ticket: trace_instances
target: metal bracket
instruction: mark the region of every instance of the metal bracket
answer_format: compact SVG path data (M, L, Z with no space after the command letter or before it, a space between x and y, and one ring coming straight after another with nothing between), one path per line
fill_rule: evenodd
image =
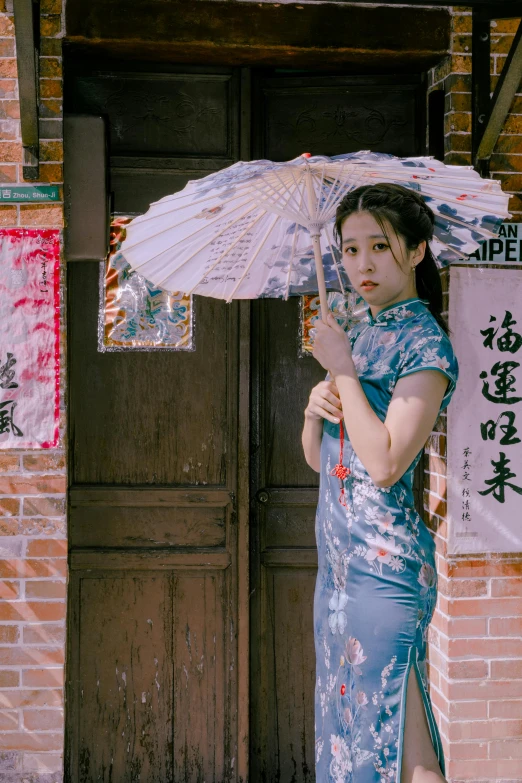
M503 127L522 77L522 21L519 26L494 92L490 99L490 20L499 18L499 8L491 6L489 10L473 10L473 29L472 46L473 56L472 79L472 151L475 170L483 176L488 176L491 156ZM511 18L514 12L504 8L503 12L509 13L505 18Z
M23 148L23 178L27 180L37 180L39 175L39 142L38 109L39 61L39 0L14 0L15 39L16 43L20 110L22 144Z

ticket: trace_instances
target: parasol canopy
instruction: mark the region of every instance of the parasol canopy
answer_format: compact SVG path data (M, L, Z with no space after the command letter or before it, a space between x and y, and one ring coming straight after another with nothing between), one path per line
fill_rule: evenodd
M326 319L326 290L348 293L350 286L332 233L337 205L346 193L362 185L381 183L395 183L418 191L435 214L435 229L431 247L438 264L443 267L474 252L481 241L496 236L502 222L509 214L507 207L509 198L497 180L483 179L470 167L446 165L430 157L401 158L385 154L365 151L331 157L303 155L291 161L279 163L266 160L238 163L198 180L190 181L183 190L153 203L145 214L135 218L127 227L127 235L120 252L131 267L157 286L167 290L220 298L230 302L234 299L280 298L320 292L323 315Z

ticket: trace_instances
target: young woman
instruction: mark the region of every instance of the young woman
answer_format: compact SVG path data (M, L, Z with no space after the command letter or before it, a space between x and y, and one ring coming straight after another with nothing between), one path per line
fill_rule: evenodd
M434 215L418 193L393 184L378 184L359 188L343 198L336 215L336 232L342 244L342 260L353 287L367 302L367 316L347 334L330 315L327 325L318 321L313 355L329 373L326 380L313 387L306 410L302 441L306 460L320 475L320 496L315 523L319 562L314 604L314 624L316 655L316 783L439 783L444 780L443 752L427 689L425 657L427 631L436 603L435 545L428 530L415 509L412 489L413 473L440 411L447 406L456 385L458 367L443 319L441 280L428 243L433 235Z

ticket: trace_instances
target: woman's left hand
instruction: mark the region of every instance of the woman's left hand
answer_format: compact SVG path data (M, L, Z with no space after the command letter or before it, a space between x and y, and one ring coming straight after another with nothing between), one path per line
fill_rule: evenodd
M350 369L353 365L351 349L351 345L347 334L344 330L337 322L333 315L329 312L326 325L321 319L316 320L313 353L314 358L327 370L334 376Z

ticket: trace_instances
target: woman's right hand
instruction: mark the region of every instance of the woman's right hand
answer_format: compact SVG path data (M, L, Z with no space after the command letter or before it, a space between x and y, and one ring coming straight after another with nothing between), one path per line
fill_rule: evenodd
M336 384L332 381L322 381L311 390L308 406L305 410L305 417L318 420L324 418L333 423L339 423L343 415L341 402Z

